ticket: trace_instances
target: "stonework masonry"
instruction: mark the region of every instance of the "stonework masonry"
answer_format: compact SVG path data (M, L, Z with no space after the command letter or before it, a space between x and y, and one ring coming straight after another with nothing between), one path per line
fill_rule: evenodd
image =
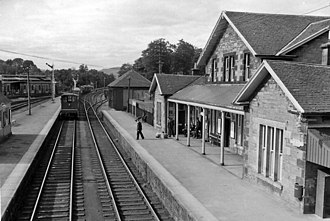
M259 183L267 190L274 193L279 196L287 202L293 207L298 208L302 211L303 203L294 197L294 188L295 182L303 186L305 182L305 165L306 147L305 138L308 132L301 129L306 127L297 114L290 113L289 110L294 110L293 105L273 78L269 78L261 89L256 95L250 103L249 110L246 116L245 142L245 154L244 159L246 160L244 169L245 177L252 182ZM283 130L283 148L282 175L281 180L276 182L262 174L258 173L259 130L260 124L275 127Z
M158 196L165 206L171 215L175 220L192 221L197 221L198 219L186 208L182 204L176 197L177 197L162 181L163 177L160 178L155 172L151 166L143 159L140 156L133 147L134 145L127 134L125 135L127 132L117 126L109 119L105 119L105 123L113 134L117 139L117 144L121 146L126 153L130 158L140 173L147 181L151 186L153 190Z
M308 42L289 53L289 55L294 55L298 56L294 59L294 61L308 63L312 63L321 64L322 62L322 52L321 45L328 42L328 32Z
M248 48L230 25L228 25L227 29L222 37L219 42L213 54L209 60L205 68L206 74L210 76L212 71L212 59L216 58L218 62L218 69L216 73L217 81L223 81L222 77L223 75L223 58L225 54L230 53L235 53L235 63L234 80L235 82L243 80L243 71L244 53L249 52ZM251 76L253 75L261 63L261 61L259 58L255 58L251 53L250 62L250 66Z

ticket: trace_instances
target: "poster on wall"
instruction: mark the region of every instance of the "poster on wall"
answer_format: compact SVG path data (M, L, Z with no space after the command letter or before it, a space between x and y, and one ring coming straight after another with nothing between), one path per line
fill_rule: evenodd
M218 134L221 134L221 118L218 118L217 131Z
M233 138L235 138L235 122L233 121L231 121L230 133L230 137Z

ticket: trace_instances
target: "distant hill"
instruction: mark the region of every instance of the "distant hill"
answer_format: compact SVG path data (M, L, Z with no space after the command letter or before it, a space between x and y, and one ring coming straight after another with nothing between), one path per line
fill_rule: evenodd
M111 67L113 68L101 69L100 71L110 75L111 74L113 74L116 79L118 76L118 72L120 69L120 67Z

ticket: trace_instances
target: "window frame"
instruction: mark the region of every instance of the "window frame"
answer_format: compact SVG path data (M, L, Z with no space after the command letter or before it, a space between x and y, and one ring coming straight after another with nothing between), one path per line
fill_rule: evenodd
M162 126L161 125L161 106L162 108L161 102L157 101L156 102L157 109L156 116L156 125Z
M250 79L251 75L251 71L250 67L251 63L251 53L247 52L246 52L242 55L244 56L243 59L243 81L248 81Z
M217 80L218 67L218 63L217 58L213 58L212 61L211 76L211 82L216 82Z
M258 167L258 173L263 175L268 178L272 179L273 181L277 182L282 180L282 176L283 154L283 149L284 137L283 139L284 130L275 126L263 124L259 124L259 138L258 155L257 159L258 159L257 165Z
M230 54L225 54L223 57L223 82L234 82L234 78L235 62L235 53L228 53Z

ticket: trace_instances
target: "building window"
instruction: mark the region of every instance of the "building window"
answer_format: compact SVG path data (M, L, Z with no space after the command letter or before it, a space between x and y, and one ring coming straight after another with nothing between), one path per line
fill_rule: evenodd
M236 137L235 135L236 140L236 144L240 146L243 144L243 132L244 116L242 115L237 114L236 117L236 125L238 125L234 128L236 128L235 134L236 132Z
M243 71L243 81L247 81L249 80L251 76L250 63L250 53L244 53L244 58L243 63L244 61L243 68L244 68Z
M156 123L157 125L161 125L161 102L157 102L157 110L156 115L157 113L156 118Z
M273 127L260 124L259 131L259 140L258 163L258 173L263 174L263 175L272 179L275 181L280 181L282 174L282 166L283 144L283 130L278 128Z
M7 109L8 110L4 110L3 113L3 127L4 127L9 124L9 113L8 115L9 110Z
M228 82L233 82L234 80L235 61L235 56L233 55L228 55L230 56L225 56L224 59L223 69L224 69L223 77L223 81Z
M216 58L214 59L212 59L212 65L211 76L211 80L212 82L216 82L218 69L218 63Z
M0 110L0 126L2 129L3 125L3 112L4 111Z

